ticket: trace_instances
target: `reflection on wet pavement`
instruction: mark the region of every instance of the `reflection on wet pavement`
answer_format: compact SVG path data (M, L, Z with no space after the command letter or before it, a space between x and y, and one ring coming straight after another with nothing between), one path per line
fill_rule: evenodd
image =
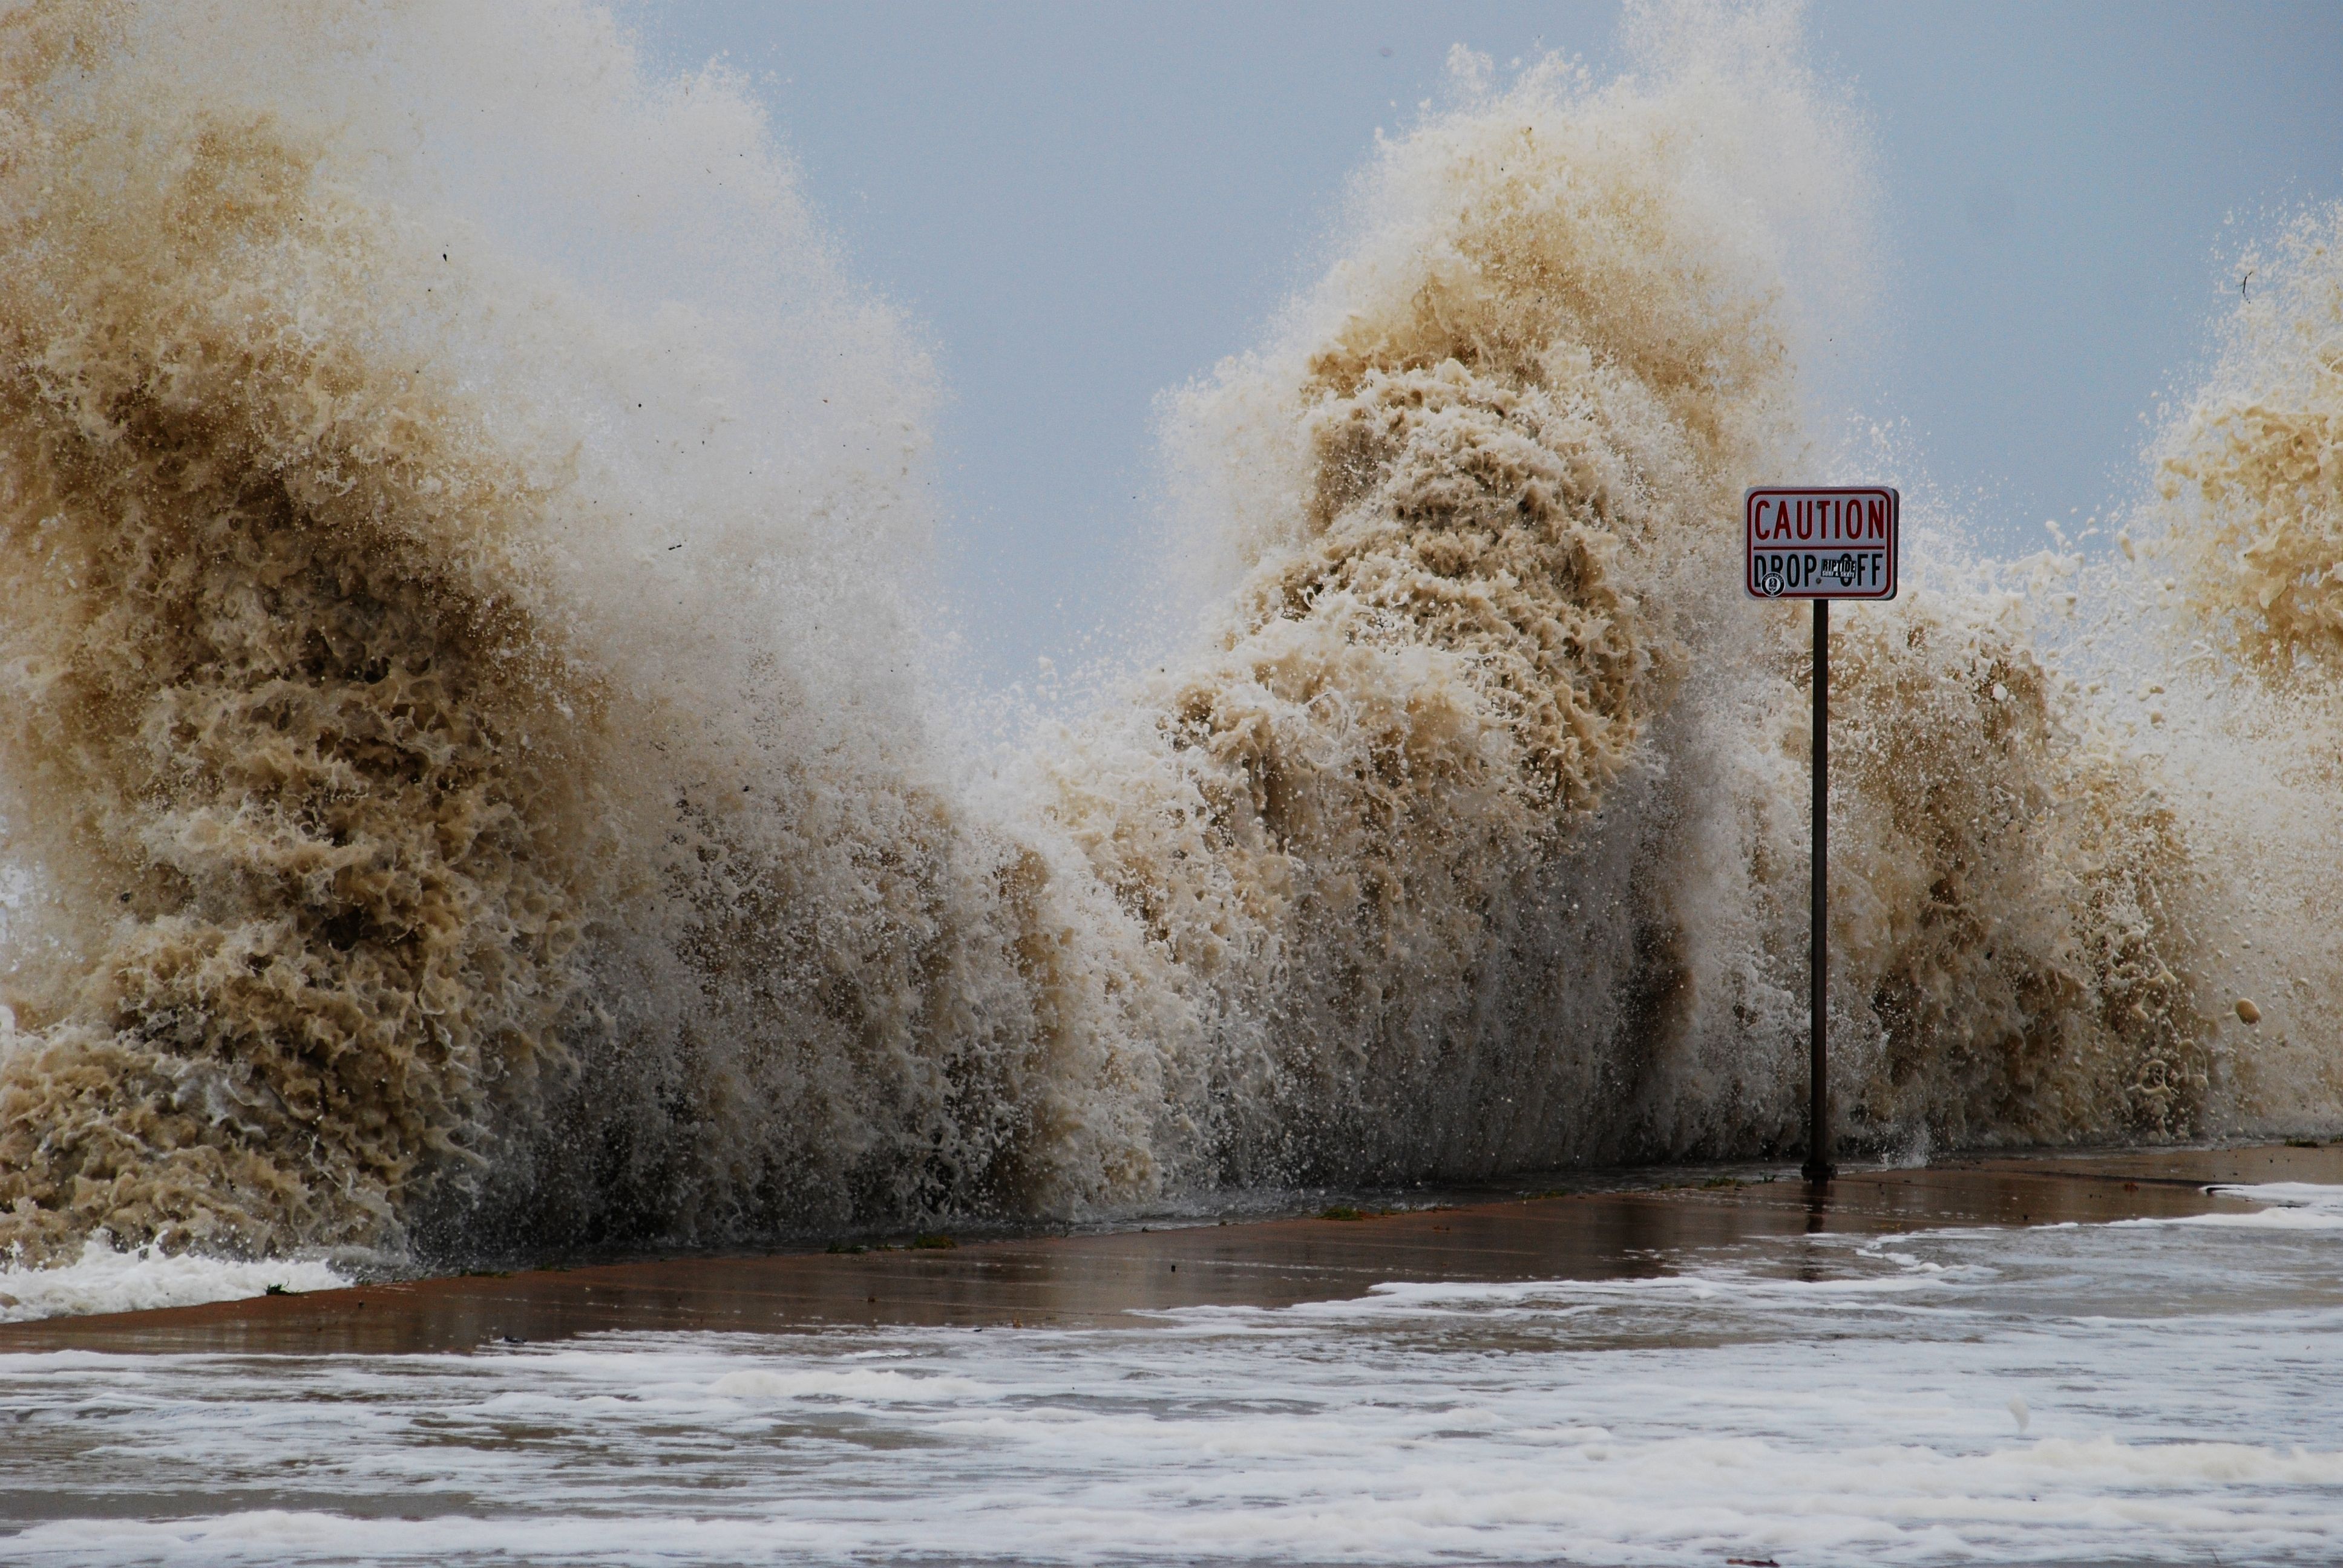
M1393 1213L1355 1198L1324 1209L1351 1218L1172 1221L1090 1233L972 1241L948 1247L876 1243L860 1251L682 1258L406 1282L154 1312L0 1325L0 1352L72 1347L107 1351L394 1353L546 1341L611 1330L805 1332L842 1326L1089 1326L1185 1306L1284 1306L1353 1297L1382 1282L1632 1280L1663 1273L1671 1255L1805 1234L1869 1234L1948 1224L2033 1225L2177 1216L2247 1206L2204 1190L2216 1181L2343 1183L2343 1147L2173 1150L1963 1159L1919 1169L1852 1171L1818 1191L1785 1171L1629 1173L1634 1187L1496 1200L1483 1192L1429 1208L1421 1194L1391 1200Z

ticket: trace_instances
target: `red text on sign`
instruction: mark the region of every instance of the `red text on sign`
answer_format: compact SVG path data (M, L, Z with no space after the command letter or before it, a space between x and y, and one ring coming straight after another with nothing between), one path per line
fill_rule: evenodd
M1804 497L1800 498L1759 498L1752 502L1749 526L1753 540L1759 543L1845 544L1883 541L1887 538L1886 504L1883 497Z

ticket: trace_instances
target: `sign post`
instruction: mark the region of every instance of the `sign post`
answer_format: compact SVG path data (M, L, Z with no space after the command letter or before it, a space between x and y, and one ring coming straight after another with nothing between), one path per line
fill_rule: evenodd
M1827 1076L1827 871L1829 605L1834 598L1881 600L1896 598L1899 559L1899 492L1885 487L1758 487L1745 495L1745 592L1753 598L1812 600L1813 630L1810 977L1809 1139L1803 1175L1811 1182L1826 1182L1835 1176Z

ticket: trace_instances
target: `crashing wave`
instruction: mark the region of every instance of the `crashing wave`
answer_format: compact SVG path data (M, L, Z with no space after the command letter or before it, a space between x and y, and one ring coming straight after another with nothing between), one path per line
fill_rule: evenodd
M28 1260L73 1258L90 1235L230 1253L702 1239L936 1216L1091 1213L1239 1184L1458 1177L1565 1162L1787 1151L1802 1136L1806 711L1801 623L1737 598L1735 518L1745 484L1815 475L1796 377L1812 232L1861 232L1859 142L1769 16L1647 32L1644 74L1601 87L1553 62L1426 118L1361 177L1342 252L1262 348L1184 394L1173 419L1198 554L1222 563L1205 637L978 789L926 710L900 566L922 548L916 473L927 373L888 316L843 283L737 83L650 84L605 18L564 5L319 15L292 5L54 4L0 19L0 517L7 853L29 889L11 916L0 1099L0 1241ZM1906 598L1841 617L1835 662L1834 1024L1850 1137L1868 1149L2182 1135L2234 1101L2205 975L2211 887L2155 769L2040 644L2026 595L1967 586L1947 547L1908 566Z

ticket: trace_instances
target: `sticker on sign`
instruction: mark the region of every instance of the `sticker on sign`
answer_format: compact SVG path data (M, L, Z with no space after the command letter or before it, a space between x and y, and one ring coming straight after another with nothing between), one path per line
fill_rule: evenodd
M1752 598L1788 599L1892 599L1897 592L1899 492L1885 487L1763 487L1749 488L1745 497L1745 591Z

